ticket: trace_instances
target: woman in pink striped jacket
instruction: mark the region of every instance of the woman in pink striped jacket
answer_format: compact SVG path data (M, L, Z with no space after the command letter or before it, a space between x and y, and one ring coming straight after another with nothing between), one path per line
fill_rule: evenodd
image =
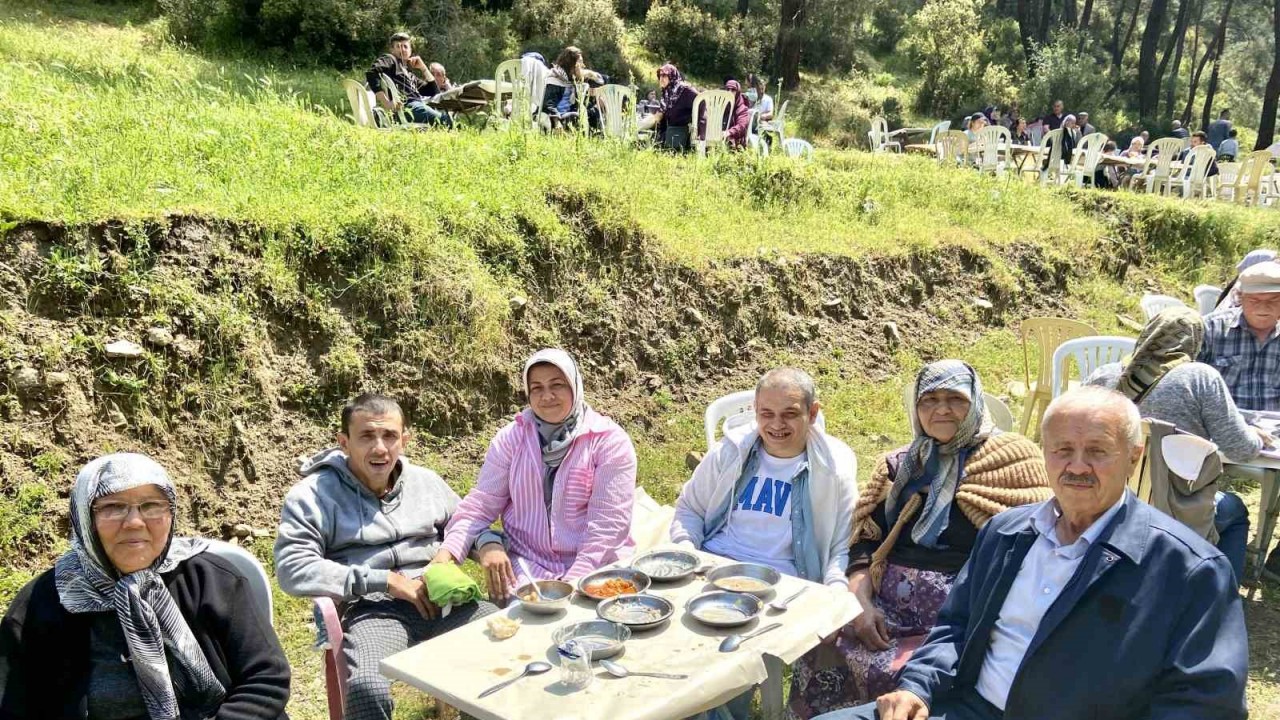
M632 553L630 530L636 475L636 457L632 441L618 424L591 409L584 401L582 381L575 361L564 350L542 349L525 363L524 380L530 405L492 439L476 485L462 501L446 528L445 540L434 562L457 562L481 533L501 517L507 547L492 542L479 550L480 561L486 570L491 599L499 601L530 578L575 580Z

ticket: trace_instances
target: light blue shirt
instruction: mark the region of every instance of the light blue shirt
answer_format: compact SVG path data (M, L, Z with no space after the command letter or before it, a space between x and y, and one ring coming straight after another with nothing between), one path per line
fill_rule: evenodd
M1029 521L1039 537L1027 553L1011 586L994 627L976 688L986 700L1003 710L1016 674L1044 616L1070 581L1087 552L1123 505L1123 493L1120 499L1100 517L1071 545L1063 545L1057 536L1056 523L1062 513L1056 499L1043 503Z

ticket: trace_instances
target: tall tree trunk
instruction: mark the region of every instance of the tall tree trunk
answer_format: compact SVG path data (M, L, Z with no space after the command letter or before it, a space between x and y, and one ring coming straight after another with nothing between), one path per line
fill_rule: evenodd
M741 16L746 16L749 12L750 0L738 0L737 7L737 14Z
M1273 16L1273 28L1275 43L1273 66L1264 92L1261 117L1258 126L1257 141L1254 150L1262 150L1268 148L1274 140L1278 106L1280 102L1280 0L1275 1Z
M1075 27L1078 21L1076 0L1063 0L1061 20L1061 25L1065 27Z
M1173 63L1168 76L1164 75L1164 62L1160 71L1160 77L1165 78L1165 95L1164 108L1167 115L1172 115L1174 111L1174 99L1176 90L1178 75L1184 49L1187 25L1190 15L1190 8L1193 0L1182 0L1172 38L1174 48Z
M1201 127L1207 128L1212 119L1211 114L1219 79L1220 63L1224 47L1228 22L1233 0L1226 0L1223 7L1223 13L1212 45L1214 49L1213 66L1206 90L1206 97L1202 115Z
M1046 44L1048 41L1050 23L1052 15L1053 0L1041 0L1041 12L1037 34L1038 41L1042 44Z
M1035 68L1032 61L1033 55L1033 43L1034 39L1031 13L1030 0L1016 0L1016 11L1020 37L1025 59L1027 64L1027 72L1029 76L1034 76Z
M1155 122L1158 109L1160 79L1157 70L1157 48L1165 23L1168 0L1152 0L1141 41L1138 70L1138 103L1140 120L1149 126Z
M798 87L800 82L799 71L803 47L802 33L805 21L807 0L781 0L780 19L775 50L775 59L778 75L782 78L786 88L791 91Z
M1212 47L1206 48L1203 56L1199 56L1199 51L1204 15L1208 0L1201 0L1198 6L1195 27L1195 33L1192 44L1192 53L1189 63L1191 74L1189 81L1187 102L1179 118L1184 127L1190 127L1191 117L1197 88L1199 81Z
M1093 5L1093 0L1085 0L1078 27L1081 31L1083 38L1083 33L1086 32L1090 23Z
M1111 40L1107 47L1111 56L1112 63L1110 73L1115 75L1120 64L1122 53L1120 42L1121 34L1121 30L1124 25L1125 9L1127 0L1118 0L1117 6L1115 10Z

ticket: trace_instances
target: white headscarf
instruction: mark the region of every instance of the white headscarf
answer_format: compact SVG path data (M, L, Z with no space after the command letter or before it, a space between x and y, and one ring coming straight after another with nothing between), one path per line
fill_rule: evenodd
M563 460L576 437L582 432L582 420L587 408L584 398L582 379L575 361L566 351L559 349L542 349L526 360L523 373L525 388L528 393L530 369L537 364L549 364L557 368L564 374L572 389L573 397L571 412L561 423L550 423L539 417L530 404L530 411L537 425L540 437L544 464L551 469L557 468Z
M70 614L114 612L122 627L140 691L151 720L173 720L181 716L175 682L193 716L203 718L214 715L225 696L225 690L215 675L160 575L207 548L207 541L174 537L172 528L165 548L150 567L121 576L104 552L92 518L92 505L98 498L145 485L155 485L164 492L173 511L177 508L175 488L161 465L141 454L119 453L95 459L79 472L71 497L72 548L55 563L55 582L61 604ZM182 673L180 678L171 678L170 661Z

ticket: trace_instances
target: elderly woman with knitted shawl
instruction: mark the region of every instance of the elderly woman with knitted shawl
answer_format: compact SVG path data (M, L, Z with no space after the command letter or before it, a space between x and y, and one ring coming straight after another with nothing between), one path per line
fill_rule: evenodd
M848 584L865 611L809 660L796 663L792 678L790 717L805 718L868 702L894 689L897 673L934 624L937 615L982 526L994 515L1011 507L1043 501L1051 496L1040 448L1023 436L994 429L984 405L981 383L972 367L958 360L944 360L925 366L916 378L914 411L910 415L914 436L910 444L881 457L868 484L862 488L854 513Z

